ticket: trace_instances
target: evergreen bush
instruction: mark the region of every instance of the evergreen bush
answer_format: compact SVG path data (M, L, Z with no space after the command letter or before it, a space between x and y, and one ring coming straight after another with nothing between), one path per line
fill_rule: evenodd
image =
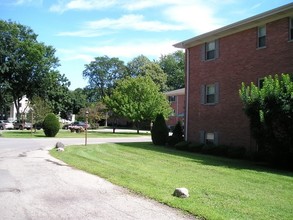
M45 118L43 124L43 129L46 136L47 137L55 137L58 132L59 132L60 126L59 121L55 114L51 113L49 113Z
M169 130L166 124L163 114L158 114L156 117L155 121L152 128L151 133L152 141L154 145L164 145L166 144L169 132Z
M169 137L168 140L168 145L170 146L174 146L178 143L183 141L184 139L183 134L183 130L181 121L178 121L175 126L173 131L172 138Z

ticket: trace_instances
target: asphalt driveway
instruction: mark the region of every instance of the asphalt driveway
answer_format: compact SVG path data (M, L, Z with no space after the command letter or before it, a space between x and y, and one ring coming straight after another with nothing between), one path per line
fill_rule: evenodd
M49 155L47 150L52 148L58 140L66 145L71 144L84 144L84 139L57 139L53 138L35 139L20 139L0 138L0 219L17 219L21 220L30 219L45 220L78 219L168 219L193 219L193 217L185 215L176 210L156 202L134 194L125 189L112 184L101 178L70 167ZM97 139L89 139L87 143L144 141L148 141L150 137L142 137L142 139L133 138Z

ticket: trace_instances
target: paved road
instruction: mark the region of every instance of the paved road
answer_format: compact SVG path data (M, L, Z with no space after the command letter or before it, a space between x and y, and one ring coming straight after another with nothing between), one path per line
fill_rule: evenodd
M192 217L184 215L180 212L171 208L136 195L123 188L116 186L101 178L72 168L50 156L47 150L52 148L58 140L66 144L84 144L84 139L57 139L53 138L43 139L16 139L0 138L0 219L11 220L9 219L30 220L45 220L80 219L84 220L93 219L164 219L192 219ZM90 138L87 143L137 141L139 140L133 138L95 139ZM148 137L142 137L139 141L148 141Z

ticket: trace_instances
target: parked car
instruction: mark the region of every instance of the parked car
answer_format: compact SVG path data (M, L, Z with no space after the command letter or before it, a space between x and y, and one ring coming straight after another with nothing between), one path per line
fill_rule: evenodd
M71 123L68 127L69 130L71 128L82 127L86 129L90 127L90 125L85 123L86 122L76 121L78 122Z
M33 128L39 130L43 128L43 122L40 122L33 124Z
M21 130L25 129L30 130L32 128L32 124L27 122L23 122L22 120L17 120L13 122L14 129L18 129Z
M13 129L14 128L13 123L10 122L6 120L0 120L0 130L11 129Z

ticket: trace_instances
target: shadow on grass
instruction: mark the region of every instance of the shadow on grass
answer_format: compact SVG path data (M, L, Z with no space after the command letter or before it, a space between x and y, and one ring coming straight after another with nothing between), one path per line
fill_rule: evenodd
M258 172L262 172L269 173L291 177L293 177L293 172L275 169L269 167L257 165L253 162L247 160L243 160L233 159L204 154L181 151L175 149L162 146L156 146L149 142L148 143L144 142L139 142L135 143L115 143L117 144L126 147L140 148L140 149L158 152L160 153L167 154L175 156L178 156L190 159L195 162L205 165L214 166L219 166L231 169L242 170L253 170Z

